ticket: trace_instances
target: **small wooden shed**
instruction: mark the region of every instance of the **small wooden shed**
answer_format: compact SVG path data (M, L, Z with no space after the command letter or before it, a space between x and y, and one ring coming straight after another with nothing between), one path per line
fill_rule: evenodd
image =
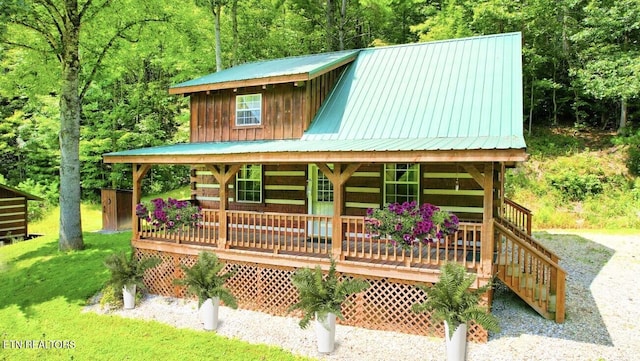
M132 216L133 194L132 190L112 189L102 189L101 195L103 210L102 219L103 227L102 231L119 231L131 229L132 221Z
M29 234L28 229L28 200L42 201L41 198L33 195L8 186L0 184L0 241L16 238L16 237L27 238Z

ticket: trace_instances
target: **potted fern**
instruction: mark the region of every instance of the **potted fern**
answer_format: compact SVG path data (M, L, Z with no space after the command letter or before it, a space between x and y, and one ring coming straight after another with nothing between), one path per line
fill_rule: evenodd
M230 291L223 286L226 280L232 276L234 272L221 273L224 266L215 254L207 252L201 252L196 263L190 268L183 265L179 265L185 273L184 279L175 279L174 283L178 285L186 286L188 294L197 295L205 330L216 330L218 323L218 312L221 299L227 307L237 308L237 303L236 299Z
M303 316L299 323L301 328L307 328L311 320L315 318L315 328L318 341L318 352L323 353L331 353L335 347L335 323L336 317L345 320L340 308L349 295L361 292L369 287L369 283L360 279L347 279L340 281L337 275L335 261L332 259L328 275L324 276L319 265L312 269L307 267L297 270L292 276L292 282L299 292L299 301L289 308L289 312L299 309L303 312Z
M447 361L462 361L466 359L466 347L467 325L469 321L473 321L487 330L496 332L500 330L497 319L484 307L479 305L480 299L489 289L492 285L488 284L475 290L469 288L475 282L476 276L472 274L467 274L466 270L462 265L455 263L446 263L441 268L440 280L430 287L423 285L417 285L427 294L426 302L414 304L412 310L418 313L427 311L431 313L434 322L444 321L447 356Z
M136 290L146 288L143 282L143 277L146 270L154 267L160 263L160 259L154 257L146 258L139 260L132 253L129 257L123 252L118 252L107 257L104 262L105 266L110 270L111 274L108 284L112 285L116 292L122 292L122 295L125 309L133 309L135 306L135 300Z

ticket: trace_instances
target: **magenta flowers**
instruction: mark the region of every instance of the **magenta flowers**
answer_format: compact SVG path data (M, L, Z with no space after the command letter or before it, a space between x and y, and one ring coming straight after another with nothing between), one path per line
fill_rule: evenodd
M192 205L189 201L182 201L171 198L165 200L161 198L157 198L147 203L139 203L136 207L136 214L139 218L144 220L156 228L164 228L170 231L181 229L185 226L197 226L202 216L200 207Z
M437 206L427 203L420 206L415 202L393 203L381 209L368 209L365 221L368 230L374 238L388 238L392 244L408 249L420 243L427 243L432 242L436 239L441 239L457 231L459 222L457 216L448 212L440 210Z

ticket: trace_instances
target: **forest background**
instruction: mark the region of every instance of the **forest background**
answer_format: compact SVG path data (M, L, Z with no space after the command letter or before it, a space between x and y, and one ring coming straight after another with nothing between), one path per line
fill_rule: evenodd
M31 207L35 217L59 203L62 121L66 105L64 82L68 68L61 67L70 39L65 30L69 23L77 27L78 58L70 63L78 68L80 181L83 201L98 201L101 188L131 188L131 165L102 164L102 154L114 151L188 141L188 98L167 95L168 86L244 62L340 50L519 31L523 36L523 122L533 154L528 166L509 174L509 195L532 203L551 190L558 199L548 207L548 224L582 225L625 227L640 227L640 129L640 0L453 0L431 1L407 0L119 0L0 0L0 182L44 197L47 201L40 207ZM153 167L143 184L143 193L155 193L184 186L189 180L189 170L180 166ZM569 207L569 213L584 213L581 208L594 204L591 214L603 216L604 223L579 214L568 221L553 211L559 204ZM538 154L553 155L555 166L540 166ZM615 203L603 202L594 197L607 192L616 196ZM577 163L562 157L581 152L584 158ZM576 134L606 134L583 141ZM605 164L594 164L593 156L605 158ZM600 154L589 153L588 147L596 145Z

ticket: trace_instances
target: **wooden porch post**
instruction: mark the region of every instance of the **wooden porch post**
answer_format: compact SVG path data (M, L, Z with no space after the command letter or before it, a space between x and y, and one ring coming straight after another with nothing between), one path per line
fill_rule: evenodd
M360 166L360 164L349 164L343 169L344 164L335 164L333 171L329 168L328 164L318 163L317 166L327 177L333 183L333 207L332 230L332 257L337 260L343 259L342 248L343 230L341 216L343 215L344 205L344 186L347 181Z
M229 166L224 165L216 166L218 165L207 164L205 166L207 170L211 171L216 180L220 184L219 193L220 200L219 203L219 236L217 244L218 248L228 248L227 240L228 236L228 221L227 217L228 201L227 188L228 190L228 183L232 177L234 177L242 165L238 164Z
M494 212L494 163L486 163L484 167L484 182L483 187L484 191L483 204L483 220L481 246L481 274L486 277L491 277L492 271L493 244L494 232L493 228Z
M133 179L132 210L132 231L134 239L138 239L139 233L139 222L138 218L136 214L136 208L137 204L141 202L141 188L142 178L144 177L151 167L151 165L147 164L132 164Z

